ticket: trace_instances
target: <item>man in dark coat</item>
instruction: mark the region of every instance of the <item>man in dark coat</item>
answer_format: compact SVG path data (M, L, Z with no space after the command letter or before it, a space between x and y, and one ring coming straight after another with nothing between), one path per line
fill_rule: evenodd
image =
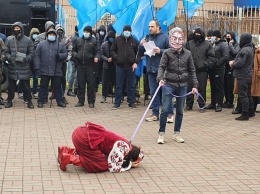
M75 106L76 107L80 107L84 106L85 101L86 85L87 83L87 93L89 108L94 108L95 98L95 67L98 62L98 60L100 53L100 46L97 41L96 38L92 37L92 27L87 25L84 29L84 34L81 38L77 39L76 43L73 46L73 57L77 62L77 69L78 87L78 91L77 96L79 101L78 102Z
M241 35L239 46L241 48L234 61L230 61L229 64L232 69L233 67L233 73L235 78L237 78L238 94L242 107L242 115L239 117L235 119L237 120L249 120L249 113L250 111L254 112L254 105L253 100L251 94L251 85L252 75L254 60L254 50L252 44L252 35L247 33Z
M61 83L62 75L63 77L62 68L62 64L65 59L66 61L66 59L68 55L66 47L61 43L57 40L57 34L55 30L54 29L50 29L46 34L46 36L47 40L41 41L37 47L35 53L35 57L34 62L36 71L37 70L39 70L39 74L41 77L40 87L39 91L38 108L42 108L48 88L50 80L52 80L54 90L54 94L56 98L57 103L59 107L66 107L66 106L62 99Z
M132 37L131 32L132 30L130 25L125 25L122 34L116 38L112 46L111 51L112 56L113 60L116 64L116 88L115 101L114 105L112 109L114 110L119 108L121 104L123 87L124 81L126 79L127 88L128 102L128 106L131 108L137 108L134 103L135 103L135 72L134 72L137 67L137 59L136 57L138 49L138 44L137 40Z
M15 91L17 82L21 81L21 85L23 89L24 96L24 100L28 102L28 108L34 108L31 100L32 100L30 85L30 78L31 74L30 63L34 56L34 45L31 39L24 35L24 30L23 26L21 22L15 22L12 26L13 35L8 37L6 41L6 58L9 64L8 67L9 84L8 91L8 96L6 106L4 107L9 108L13 106L12 100L14 99Z
M195 28L193 39L186 43L185 48L191 51L194 62L194 63L196 70L196 74L199 84L198 91L202 96L204 98L205 102L200 98L198 100L199 105L201 113L205 111L203 107L205 106L206 98L206 90L208 75L208 66L210 66L210 64L214 64L215 60L215 56L214 51L212 47L212 45L209 41L205 40L205 34L203 30L199 28L197 28L196 30ZM193 105L194 101L194 95L192 94L186 97L186 110L192 110ZM192 83L189 83L188 88L189 92L192 88Z
M222 106L224 98L224 83L225 65L228 60L229 55L229 51L227 42L225 40L221 39L221 33L219 30L215 30L212 34L212 38L211 39L214 44L213 45L215 56L215 58L216 62L212 65L209 66L209 75L211 91L211 104L204 108L207 109L215 109L215 112L221 112L222 110Z

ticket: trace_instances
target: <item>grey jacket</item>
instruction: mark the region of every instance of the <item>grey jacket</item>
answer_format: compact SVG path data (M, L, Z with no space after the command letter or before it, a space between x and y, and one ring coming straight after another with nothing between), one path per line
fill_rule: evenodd
M8 75L10 79L17 80L29 80L31 75L30 62L32 59L33 61L34 53L34 45L31 39L23 34L24 31L23 26L21 22L17 22L13 24L12 29L12 31L14 26L18 26L21 28L22 34L17 37L13 36L9 36L6 41L6 59L9 63L8 68ZM15 61L17 51L18 52L22 53L27 55L26 56L23 62L19 62Z
M34 63L36 71L37 70L39 70L39 75L54 76L63 76L62 71L62 64L65 59L66 61L66 59L68 55L67 50L64 44L60 43L57 39L55 42L51 42L47 40L45 40L40 42L36 49L35 54ZM59 60L55 59L57 54L60 56Z
M162 56L158 70L157 81L163 80L169 84L176 87L183 87L188 85L188 81L190 78L193 84L193 87L197 88L198 87L198 83L195 71L195 67L193 61L192 56L190 51L184 48L179 52L174 50L173 48L170 48L165 50Z

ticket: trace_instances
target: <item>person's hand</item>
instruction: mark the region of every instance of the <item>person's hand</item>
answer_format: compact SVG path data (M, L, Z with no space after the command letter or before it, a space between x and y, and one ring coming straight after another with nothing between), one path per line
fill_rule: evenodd
M229 64L232 69L234 62L234 60L230 61L229 60Z
M155 53L160 54L160 48L159 47L155 47L153 50Z
M112 58L108 58L108 62L112 62Z
M134 161L136 162L132 162L132 167L135 168L139 166L140 162Z
M192 88L192 94L198 93L198 92L197 88Z
M29 57L25 57L23 61L25 62L23 63L29 63L30 62Z
M164 86L165 82L164 80L160 80L159 85Z
M137 64L135 62L132 66L132 72L135 72L133 71L137 68Z
M142 44L147 42L145 38L141 40L140 45L141 46L142 46L144 45Z
M97 63L98 63L98 58L94 58L94 62Z
M60 56L58 52L56 55L56 60L60 61L58 60L60 60Z

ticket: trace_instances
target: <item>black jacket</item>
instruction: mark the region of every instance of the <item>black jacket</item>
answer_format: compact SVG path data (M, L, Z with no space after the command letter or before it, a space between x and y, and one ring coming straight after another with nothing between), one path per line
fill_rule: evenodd
M109 41L105 41L101 46L101 57L103 61L103 67L104 69L108 69L110 67L108 66L114 65L113 60L111 61L113 62L108 62L108 58L111 58L112 57L111 54L110 50L112 45Z
M117 65L121 67L132 67L133 64L138 62L136 57L138 49L138 41L132 37L126 38L122 35L121 35L117 37L116 37L112 46L111 51L111 52L113 59L116 64Z
M216 62L214 66L213 65L213 69L224 69L225 67L226 62L228 61L229 55L229 50L227 42L224 41L226 40L220 40L216 42L215 43L213 46L214 49Z
M72 56L76 61L78 65L88 66L89 65L93 65L94 63L94 58L100 58L100 46L99 44L94 37L91 36L89 39L85 39L84 37L77 39L74 45L73 46L73 52Z
M195 42L194 40L190 40L185 46L187 49L191 51L195 67L197 72L207 71L209 66L214 65L215 61L215 56L213 48L211 43L210 42L205 40L200 42Z

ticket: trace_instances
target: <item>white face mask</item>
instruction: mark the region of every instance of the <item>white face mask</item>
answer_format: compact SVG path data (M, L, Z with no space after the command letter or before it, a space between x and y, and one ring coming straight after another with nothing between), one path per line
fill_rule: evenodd
M102 37L105 33L104 31L103 31L101 31L99 32Z

